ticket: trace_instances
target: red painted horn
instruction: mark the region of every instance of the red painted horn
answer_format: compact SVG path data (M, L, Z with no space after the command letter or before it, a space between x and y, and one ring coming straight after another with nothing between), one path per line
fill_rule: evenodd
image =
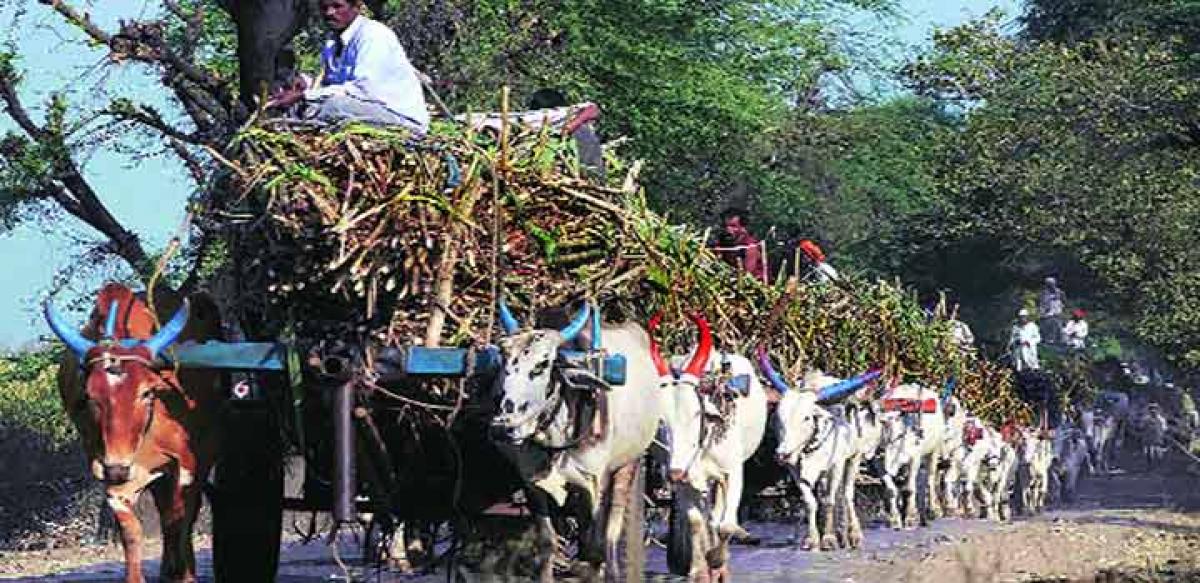
M662 356L661 351L654 334L661 322L662 318L662 313L658 311L650 320L648 324L648 333L650 341L650 355L653 362L660 377L667 377L671 375L670 368Z
M708 362L713 346L713 340L710 327L704 316L698 313L694 313L689 316L696 325L700 333L699 343L695 353L691 360L683 370L683 374L699 378L706 372Z

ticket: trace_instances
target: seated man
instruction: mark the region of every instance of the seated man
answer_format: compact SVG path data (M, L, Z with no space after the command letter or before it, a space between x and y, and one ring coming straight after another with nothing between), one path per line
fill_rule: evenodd
M326 43L321 56L323 76L318 87L310 87L301 79L290 89L280 92L268 103L269 107L287 107L302 102L301 115L306 118L329 122L352 120L387 125L400 125L423 134L428 129L429 117L420 80L393 31L385 25L360 14L363 0L319 0L320 12L333 36Z

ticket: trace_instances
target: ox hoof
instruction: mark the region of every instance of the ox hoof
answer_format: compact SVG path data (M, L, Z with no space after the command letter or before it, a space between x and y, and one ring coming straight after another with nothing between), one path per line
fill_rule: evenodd
M861 548L864 538L863 533L858 530L853 530L847 535L846 542L846 547L850 549L856 549Z
M412 574L414 571L412 564L408 559L387 559L387 566L390 571L394 573L405 574Z
M837 550L838 546L838 542L835 536L831 535L826 535L822 537L820 547L822 551L832 551Z
M728 564L716 569L710 569L709 574L709 580L713 583L727 583L732 581L730 570Z
M800 544L800 549L806 551L810 551L819 548L819 541L818 537L813 536L809 536L802 540Z

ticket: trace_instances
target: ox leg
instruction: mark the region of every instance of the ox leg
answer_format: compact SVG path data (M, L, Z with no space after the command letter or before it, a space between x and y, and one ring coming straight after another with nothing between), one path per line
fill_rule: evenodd
M819 547L820 541L820 535L818 530L816 517L818 509L818 502L813 490L813 485L802 479L798 479L797 483L804 499L805 515L805 523L807 527L807 532L805 537L801 541L801 548L805 550L811 550ZM800 523L797 521L797 537L799 538L799 531Z
M730 471L727 482L727 487L723 489L722 495L719 503L721 507L721 519L719 523L719 533L724 539L734 536L743 537L749 537L749 533L740 525L738 517L740 505L742 499L745 482L742 465L737 465Z
M823 551L837 550L837 539L835 535L836 527L836 516L837 504L842 485L843 467L836 464L827 471L826 486L822 494L822 521L820 547Z
M935 453L929 455L927 460L928 468L926 475L926 511L920 514L921 521L920 525L926 527L928 523L943 517L943 512L940 497L941 490L940 487L938 464L941 454Z
M536 546L538 559L540 563L539 578L540 583L551 583L555 582L554 573L554 559L557 546L556 534L550 516L540 516L536 518L537 530L537 539Z
M143 537L142 525L134 512L134 507L136 503L136 496L127 496L117 493L109 492L108 497L108 503L112 509L117 522L123 548L126 568L125 583L144 583L141 562L141 548Z
M175 479L161 478L151 485L151 493L154 499L159 516L162 535L162 559L160 567L160 579L165 583L194 583L196 579L195 570L195 559L192 541L192 529L199 506L200 498L199 484L194 483L181 487Z
M921 462L921 456L915 456L909 467L902 493L904 500L904 512L903 516L905 528L913 528L924 524L925 516L920 511L918 503L918 490L917 486Z
M855 504L855 486L859 472L860 460L858 456L854 456L848 461L844 471L844 478L841 496L845 514L845 520L842 527L839 531L839 535L842 540L843 546L850 548L859 548L863 540L863 535Z
M737 521L736 513L738 504L730 504L731 500L738 500L731 497L731 484L736 480L739 484L737 488L740 496L740 473L735 468L726 480L717 481L714 486L714 496L713 511L710 519L712 523L709 527L710 537L710 545L705 554L705 563L708 569L708 578L715 583L727 581L729 576L728 563L728 542L731 535L741 529L736 527ZM726 518L731 508L733 512L731 521L735 528L726 529Z
M961 475L961 471L957 463L951 462L944 473L941 478L943 513L946 516L959 516L962 514L961 509L960 498L956 491Z
M406 535L406 524L403 522L395 522L394 528L387 554L386 560L388 568L398 573L409 574L413 572L413 568L408 556L408 543Z
M605 548L605 581L616 581L620 572L620 542L622 531L625 525L625 514L630 503L630 497L642 493L632 491L640 467L641 459L639 458L617 470L613 475L609 500L609 508L607 513L604 544ZM627 544L640 544L640 541L627 541Z
M899 530L902 526L901 515L899 511L899 490L896 484L895 476L885 473L882 479L886 492L888 519L889 525L892 529Z

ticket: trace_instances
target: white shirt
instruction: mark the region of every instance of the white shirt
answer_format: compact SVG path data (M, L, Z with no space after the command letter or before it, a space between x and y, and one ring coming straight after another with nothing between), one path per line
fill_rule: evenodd
M962 350L972 350L975 339L971 330L966 323L958 320L951 320L952 331L954 340Z
M825 262L820 262L813 266L812 275L813 279L820 283L825 283L831 281L837 281L839 278L839 274L832 266Z
M1085 340L1089 333L1087 321L1081 320L1071 320L1066 323L1063 330L1063 334L1068 347L1080 349L1084 348L1085 344Z
M304 99L314 101L337 95L348 95L371 101L380 102L392 112L411 119L424 131L429 127L429 117L421 83L401 44L392 30L383 24L360 15L339 35L344 47L340 56L335 55L337 44L334 39L328 39L322 51L321 60L324 71L322 86L305 90Z

